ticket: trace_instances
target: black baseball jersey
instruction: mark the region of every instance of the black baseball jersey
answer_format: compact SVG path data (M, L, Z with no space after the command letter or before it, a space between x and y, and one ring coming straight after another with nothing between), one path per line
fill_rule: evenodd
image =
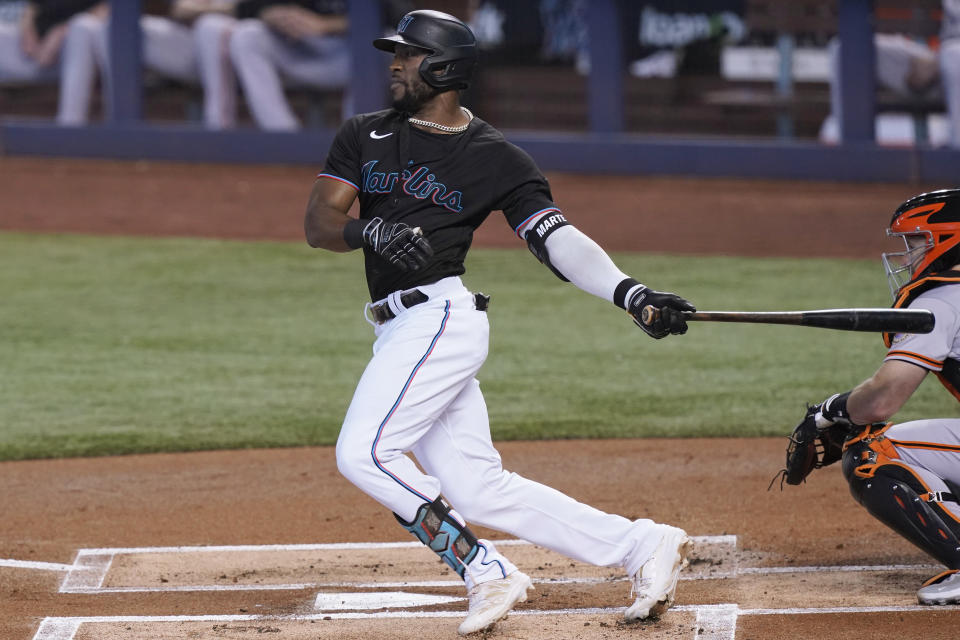
M465 272L464 260L472 241L473 233L492 211L501 209L514 230L537 213L556 210L547 181L528 154L505 140L501 133L479 118L474 118L465 132L458 134L431 133L410 126L404 115L392 109L353 117L344 123L335 138L320 177L328 177L347 183L358 191L361 219L379 217L388 222L402 221L412 227L420 227L436 253L429 263L417 271L404 272L391 265L368 248L364 246L367 282L372 300L379 300L394 291L412 288Z

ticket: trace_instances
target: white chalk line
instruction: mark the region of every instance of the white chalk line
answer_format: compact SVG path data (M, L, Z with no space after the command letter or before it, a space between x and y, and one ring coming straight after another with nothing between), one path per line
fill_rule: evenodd
M458 587L463 585L460 580L380 582L329 582L250 584L102 587L113 558L118 555L255 552L295 552L345 550L376 550L422 548L420 541L380 543L336 543L202 546L128 547L82 549L78 551L74 566L85 571L79 575L67 574L61 586L60 593L111 593L264 591L345 588L359 589L396 588ZM745 567L734 566L730 571L712 573L708 575L681 575L681 581L725 579L744 574L760 574L910 570L936 568L936 565L853 565L847 566ZM535 584L594 584L629 581L627 577L609 578L582 577L578 578L563 578L533 579ZM714 536L693 536L694 543L701 545L723 545L737 547L737 535L718 535ZM496 546L534 546L527 541L515 539L493 541Z
M96 590L102 586L114 558L113 554L86 554L78 553L73 563L84 570L74 572L70 572L65 575L60 587L59 591L63 593Z
M74 564L66 564L46 562L30 561L25 561L13 559L0 559L0 567L16 568L23 569L58 572L66 572L78 570L85 570L87 567L81 567Z
M700 606L696 608L696 627L695 640L735 640L738 615L738 606L734 604L722 604L709 606Z
M942 569L941 565L929 564L892 564L888 565L828 565L785 567L743 567L738 569L737 575L755 574L764 575L798 573L845 572L895 571L910 571L915 570ZM696 579L695 576L689 579Z
M167 586L72 587L67 589L61 589L61 593L142 593L224 591L265 591L323 589L373 589L396 588L463 588L463 580L430 580L428 581L333 582L284 583L272 584L179 585ZM590 585L610 583L626 582L630 579L626 577L607 578L595 577L581 577L579 578L531 578L533 583L544 585ZM715 577L681 576L681 580L713 579Z
M76 619L70 618L55 618L52 617L43 619L34 637L35 640L73 640L83 622Z
M76 574L69 572L64 578L59 589L59 593L122 593L216 591L293 590L309 588L338 588L346 587L359 588L410 587L442 587L463 585L461 581L442 581L387 583L309 583L263 585L190 585L143 587L102 587L115 555L126 555L200 553L271 552L293 552L347 550L372 550L422 548L420 541L375 543L331 543L250 545L138 547L97 548L79 549L74 564L78 569L83 569L83 573ZM692 536L695 543L702 545L726 545L736 548L737 539L736 535ZM612 579L602 578L578 578L543 580L542 583L567 584L592 584L609 581L626 581L625 577ZM514 539L494 540L495 546L534 546L525 540ZM729 577L736 574L725 573L711 576L715 578ZM682 579L694 579L685 575Z
M301 621L347 619L416 618L438 618L463 617L463 611L385 611L373 613L353 612L325 612L310 614L267 615L253 614L223 614L179 615L47 617L44 621L55 621L66 624L160 623L169 622L184 622ZM773 609L741 609L735 604L713 604L709 605L682 605L671 607L670 612L686 612L711 611L719 609L733 611L739 616L778 615L814 615L828 613L894 613L924 611L960 611L960 605L925 606L919 605L853 607L795 608ZM548 610L515 610L510 612L510 616L559 615L602 615L622 613L626 607L571 608Z
M322 589L435 588L456 588L464 586L462 580L434 580L430 581L364 582L322 582L259 584L189 585L143 587L139 586L107 587L72 587L68 589L61 589L61 593L135 593L245 591L266 591ZM770 575L795 573L866 572L907 571L937 569L938 565L917 564L913 565L858 565L779 567L742 568L736 575ZM533 584L552 585L589 585L626 582L630 579L626 577L607 578L593 577L567 578L532 578ZM681 575L680 581L693 581L735 578L729 574L707 576Z
M418 541L370 543L322 543L300 544L242 545L141 547L93 548L80 549L77 555L118 555L164 553L199 553L301 551L352 550L372 550L406 548L422 548L423 544ZM704 544L736 544L737 535L721 535L717 536L692 536L694 542ZM534 546L530 542L518 539L492 540L495 546Z

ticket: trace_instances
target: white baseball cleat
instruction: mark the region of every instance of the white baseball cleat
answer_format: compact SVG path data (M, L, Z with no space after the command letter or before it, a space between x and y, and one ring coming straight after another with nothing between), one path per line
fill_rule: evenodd
M673 603L680 571L688 565L687 556L692 548L692 543L684 530L667 525L660 525L663 529L663 534L652 556L632 578L633 582L632 594L636 594L636 600L624 613L624 620L631 621L660 617Z
M505 618L517 603L527 601L527 590L533 588L530 578L520 571L516 571L505 578L487 581L474 586L469 595L469 607L468 614L457 630L460 635L465 635L485 630L491 627L497 622Z
M941 573L927 581L917 592L918 603L925 605L943 605L960 603L960 570L949 570Z

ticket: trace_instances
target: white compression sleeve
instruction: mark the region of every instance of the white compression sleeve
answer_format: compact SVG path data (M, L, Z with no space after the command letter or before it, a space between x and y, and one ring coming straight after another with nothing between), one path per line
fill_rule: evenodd
M566 225L556 230L545 239L545 246L549 254L550 263L572 283L582 290L611 302L615 302L614 294L619 284L629 278L613 262L606 252L592 239L571 225ZM633 292L632 288L625 297L628 301ZM637 283L634 288L643 286Z

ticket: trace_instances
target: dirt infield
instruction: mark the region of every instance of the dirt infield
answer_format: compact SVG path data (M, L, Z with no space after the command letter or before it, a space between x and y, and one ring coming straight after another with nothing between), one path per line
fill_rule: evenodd
M169 638L452 638L467 603L449 571L410 538L382 508L339 477L329 447L1 463L0 470L0 640L123 640ZM766 490L783 459L783 439L638 439L612 441L502 442L505 467L608 511L677 524L696 537L696 556L678 591L678 605L659 622L626 626L617 621L629 599L629 584L615 571L584 566L514 540L503 548L536 582L531 597L490 638L619 638L741 640L839 638L956 639L960 609L916 607L915 589L936 570L927 557L873 520L851 500L836 468L816 473L805 487ZM877 256L891 208L910 195L939 185L863 185L551 175L555 198L570 218L608 249L758 255ZM0 229L52 232L185 235L298 241L312 167L247 167L0 158ZM491 220L477 234L478 245L517 246L517 240L499 220Z

